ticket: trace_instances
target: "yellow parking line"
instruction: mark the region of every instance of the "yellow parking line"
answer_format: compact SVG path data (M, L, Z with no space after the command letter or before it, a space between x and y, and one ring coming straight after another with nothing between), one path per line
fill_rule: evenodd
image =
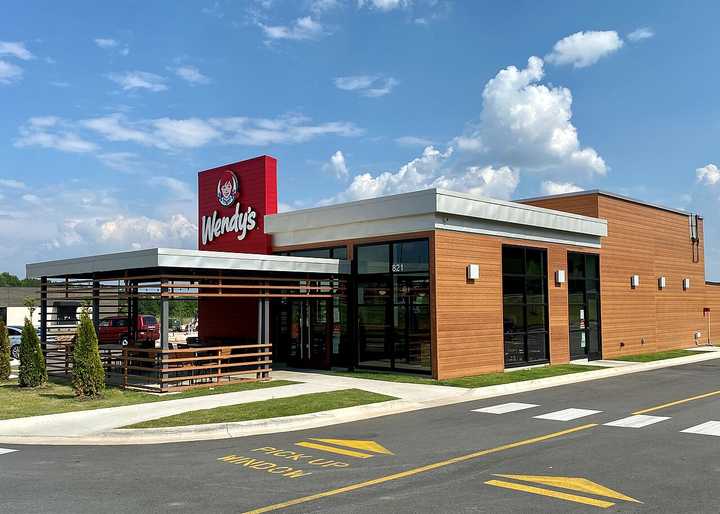
M657 411L666 408L696 400L707 398L713 396L720 394L720 390L715 391L672 402L660 405L646 409L637 411L632 413L634 415L639 415Z
M615 503L577 495L531 486L498 480L485 481L485 484L508 489L546 496L558 499L604 508L610 508Z
M528 439L515 442L489 449L479 451L397 473L331 490L326 491L271 505L250 511L244 514L259 514L278 510L296 505L321 499L396 480L405 478L480 457L557 438L562 436L596 427L598 424L587 424L581 426Z

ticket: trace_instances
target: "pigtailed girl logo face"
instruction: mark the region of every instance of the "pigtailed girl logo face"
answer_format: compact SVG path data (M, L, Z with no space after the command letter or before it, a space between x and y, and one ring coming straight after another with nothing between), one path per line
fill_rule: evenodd
M225 207L228 207L234 203L238 197L239 193L239 186L237 177L231 170L226 170L221 173L221 175L217 185L217 197L220 204Z

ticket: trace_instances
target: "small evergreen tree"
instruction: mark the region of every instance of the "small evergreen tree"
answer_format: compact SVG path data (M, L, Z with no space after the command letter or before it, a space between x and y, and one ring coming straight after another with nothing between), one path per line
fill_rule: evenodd
M20 352L20 363L18 377L18 382L21 387L37 387L45 384L48 379L44 356L42 352L39 339L34 327L29 319L25 317L25 321L21 337Z
M73 353L73 375L72 382L76 397L81 398L93 398L101 395L105 387L105 375L99 351L97 336L87 308L82 308L80 322L78 326Z
M10 361L11 359L9 335L6 327L2 320L0 320L0 381L5 381L9 380L11 369Z

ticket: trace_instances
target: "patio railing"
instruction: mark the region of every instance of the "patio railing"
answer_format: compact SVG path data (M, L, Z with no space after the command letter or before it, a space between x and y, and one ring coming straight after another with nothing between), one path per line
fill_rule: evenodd
M127 388L142 389L157 392L167 392L215 386L246 381L269 380L272 362L272 345L268 343L225 346L181 346L171 349L140 348L131 346L109 345L101 345L100 351L108 382ZM49 374L69 375L72 367L72 344L49 346L45 353Z

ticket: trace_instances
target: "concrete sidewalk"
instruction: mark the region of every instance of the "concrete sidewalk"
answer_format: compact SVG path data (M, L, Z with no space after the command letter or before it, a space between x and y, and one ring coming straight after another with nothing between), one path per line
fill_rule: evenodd
M213 395L145 404L0 421L0 443L11 444L146 444L227 438L296 430L325 426L475 400L652 370L720 358L720 351L707 351L691 356L645 363L634 363L592 371L472 389L431 385L413 384L354 378L328 374L291 371L273 372L274 378L298 381L303 383L265 389ZM118 428L141 422L191 411L311 393L331 391L354 388L394 396L397 400L336 410L272 419L159 429L128 430Z
M101 434L109 430L163 417L170 416L186 412L301 395L355 388L387 395L412 402L457 396L466 390L453 387L397 383L301 372L277 371L272 373L274 379L295 381L300 383L270 388L218 394L143 404L12 419L0 421L0 436L31 437L78 437Z

